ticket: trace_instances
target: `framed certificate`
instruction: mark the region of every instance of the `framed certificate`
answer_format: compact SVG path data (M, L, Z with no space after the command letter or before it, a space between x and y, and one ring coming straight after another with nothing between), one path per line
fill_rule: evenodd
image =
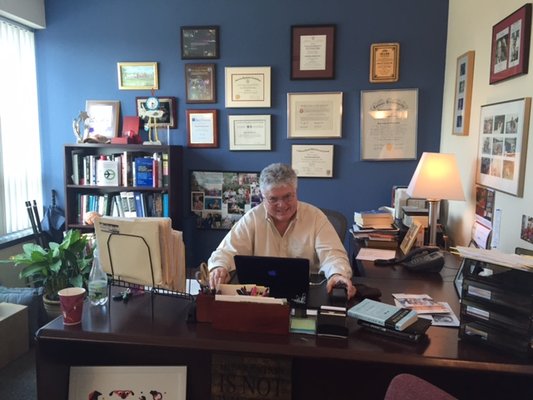
M229 127L229 134L230 150L271 150L271 115L228 115Z
M216 88L215 77L216 68L215 64L185 64L185 76L186 98L186 103L192 104L197 103L216 103Z
M361 91L361 160L385 160L416 159L417 139L418 89L399 89L391 90Z
M335 25L319 25L317 26L292 26L291 57L291 79L334 79L335 33Z
M298 177L318 177L333 178L333 161L334 145L292 145L292 167Z
M378 43L371 45L370 79L370 82L375 83L397 82L399 78L399 61L400 47L399 43Z
M218 130L217 117L218 115L217 110L186 110L187 118L188 147L209 148L218 148Z
M288 138L341 138L342 134L342 110L343 92L320 92L318 93L288 93L287 103L288 105Z
M259 108L264 107L269 108L271 105L271 67L225 67L225 106L229 108Z

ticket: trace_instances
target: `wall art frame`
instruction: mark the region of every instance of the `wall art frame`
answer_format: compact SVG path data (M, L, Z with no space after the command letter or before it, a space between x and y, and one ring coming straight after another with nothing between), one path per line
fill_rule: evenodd
M409 160L416 159L417 153L417 130L418 108L418 89L395 89L391 90L361 90L361 141L361 160Z
M181 29L181 59L217 59L220 57L219 52L219 26L183 26Z
M118 84L120 90L159 90L158 62L117 62Z
M469 133L470 120L472 96L473 78L475 58L475 51L469 51L457 57L456 72L455 95L454 102L453 125L452 134L460 136L467 136Z
M186 111L187 119L188 147L201 148L218 148L218 110L214 109L209 110L205 109L198 110L188 109Z
M400 43L376 43L371 45L370 58L370 72L369 81L372 83L388 83L397 82L399 78Z
M335 37L336 25L296 25L291 27L291 79L295 80L300 79L335 79Z
M249 151L255 151L260 150L267 151L271 150L271 115L228 115L229 131L229 148L232 152L234 150Z
M529 54L530 50L531 22L532 4L528 3L517 10L493 26L492 30L491 51L490 72L489 83L492 84L520 75L528 73Z
M186 103L191 104L212 103L216 103L216 64L185 64L185 77L186 99Z
M110 139L118 136L118 132L120 112L120 101L116 100L86 100L85 110L89 116L89 125L92 130L89 135L89 137L97 135L100 135Z
M312 138L342 138L342 132L343 92L305 92L301 93L287 93L287 135L289 139Z
M228 108L271 108L271 66L264 67L225 67L225 106Z
M229 230L247 211L263 202L259 186L259 172L215 171L207 171L191 170L190 175L191 209L196 216L196 228L201 229ZM203 208L200 209L199 199L203 199Z
M525 97L481 106L480 117L480 127L476 183L503 192L519 197L523 196L527 143L529 132L531 101L531 97Z
M157 96L159 103L159 110L163 111L163 116L157 120L158 122L154 125L158 128L164 128L175 129L177 126L177 101L176 97L162 96ZM149 117L145 116L144 112L146 111L145 104L148 97L136 97L136 110L137 114L141 119L143 124L147 124L149 121Z

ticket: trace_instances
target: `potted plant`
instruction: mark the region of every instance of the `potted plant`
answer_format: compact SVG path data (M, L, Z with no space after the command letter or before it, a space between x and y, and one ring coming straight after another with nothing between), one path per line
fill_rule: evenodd
M87 287L87 282L92 262L92 249L88 245L89 239L78 230L68 230L61 243L50 242L48 249L33 243L27 243L23 245L23 253L15 255L4 261L24 266L20 273L20 278L28 279L29 283L35 286L44 286L43 300L46 308L55 303L59 310L59 302L58 291L67 287Z

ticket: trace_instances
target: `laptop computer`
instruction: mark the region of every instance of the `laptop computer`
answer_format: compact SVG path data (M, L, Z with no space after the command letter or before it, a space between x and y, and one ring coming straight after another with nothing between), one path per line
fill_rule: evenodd
M236 268L237 279L240 284L255 284L269 287L269 292L271 297L282 298L286 298L293 307L300 308L306 308L308 295L309 283L309 259L295 258L256 256L235 255L234 260Z

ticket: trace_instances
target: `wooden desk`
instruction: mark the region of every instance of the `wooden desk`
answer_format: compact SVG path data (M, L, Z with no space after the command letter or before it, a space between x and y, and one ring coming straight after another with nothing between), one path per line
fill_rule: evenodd
M73 365L187 365L187 398L193 400L210 399L211 364L212 354L243 355L286 358L292 361L292 399L382 399L390 379L399 372L410 372L427 379L460 398L533 398L533 362L503 354L476 344L458 341L456 328L432 327L428 330L430 341L424 344L405 343L353 328L347 341L318 342L314 336L293 334L288 336L243 334L213 330L209 323L185 323L184 300L160 296L154 298L153 311L149 295L131 299L129 303L114 302L106 309L85 308L81 327L63 327L61 316L44 327L37 333L37 387L39 400L67 400L69 367ZM361 283L381 288L384 302L392 302L391 294L397 292L428 293L437 300L448 301L457 314L459 305L453 285L453 271L443 270L442 278L428 279L423 276L411 276L390 269L368 270L367 277L355 279ZM387 270L392 274L386 278Z

